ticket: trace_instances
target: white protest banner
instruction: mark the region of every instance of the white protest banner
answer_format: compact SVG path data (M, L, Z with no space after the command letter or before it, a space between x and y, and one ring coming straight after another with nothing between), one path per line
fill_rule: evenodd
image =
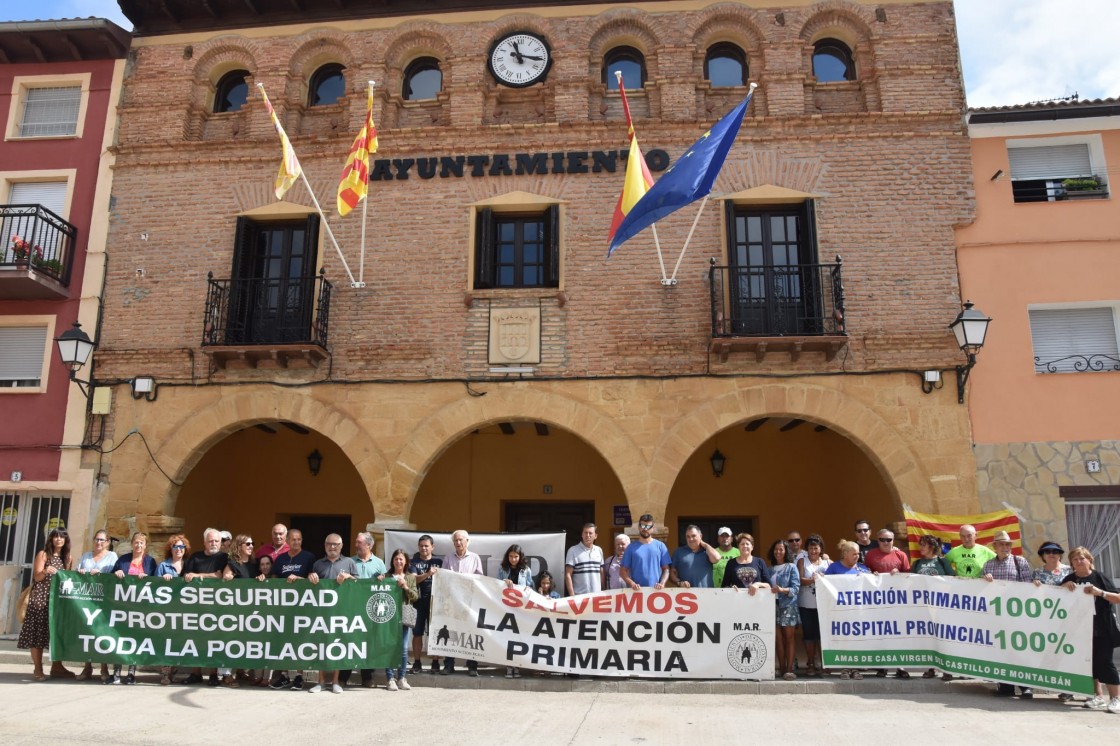
M709 679L773 679L775 604L772 593L760 589L753 596L743 589L714 589L618 590L553 599L488 578L440 571L434 578L432 616L429 637L429 653L499 665L553 672L608 676Z
M550 532L546 533L470 533L469 551L479 554L487 575L496 578L505 552L513 544L519 544L530 559L533 575L536 579L542 571L548 571L552 575L555 587L564 589L565 532ZM401 548L410 558L416 553L418 539L425 534L434 539L433 554L439 558L454 552L450 533L387 530L383 543L384 559L387 563L394 550Z
M816 586L819 609L823 662L826 667L896 668L923 667L986 680L1086 694L1094 692L1091 670L1093 599L1085 593L1028 583L903 574L862 576L817 576Z

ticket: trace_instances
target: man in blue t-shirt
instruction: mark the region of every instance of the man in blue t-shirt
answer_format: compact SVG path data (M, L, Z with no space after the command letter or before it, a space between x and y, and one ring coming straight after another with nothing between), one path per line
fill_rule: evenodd
M670 558L666 545L652 536L654 525L653 515L646 513L639 518L639 537L628 545L623 557L620 570L620 576L625 586L634 590L644 587L651 587L657 590L663 589L668 578Z
M698 526L689 524L685 532L686 546L677 547L672 556L671 579L683 588L695 587L700 588L713 588L713 566L722 560L722 556L715 548L703 541L702 534Z

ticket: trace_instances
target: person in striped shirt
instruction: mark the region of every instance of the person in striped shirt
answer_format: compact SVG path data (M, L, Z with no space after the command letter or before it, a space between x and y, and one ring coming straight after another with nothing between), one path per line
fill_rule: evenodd
M604 556L602 550L594 543L597 537L597 526L593 523L585 523L581 531L581 543L568 548L565 560L565 586L568 595L577 595L602 591L604 584Z

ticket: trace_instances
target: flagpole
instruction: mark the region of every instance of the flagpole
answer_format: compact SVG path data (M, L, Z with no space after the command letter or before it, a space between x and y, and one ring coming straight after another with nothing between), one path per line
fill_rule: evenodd
M364 278L364 265L366 234L367 218L369 201L368 186L367 187L367 192L363 201L363 210L361 230L359 267L359 279L358 284L354 287L365 287ZM368 83L368 96L372 99L375 82L371 80ZM367 122L370 114L367 113ZM367 177L368 175L368 164L367 166Z
M361 287L356 281L350 269L330 227L329 223L309 183L303 170L301 168L300 176L321 219L322 223L350 281L352 287Z
M669 284L674 285L677 283L676 276L685 253L686 252L701 215L710 196L706 194L697 212L689 232L687 236L673 271L673 275L669 280Z
M616 70L615 75L618 85L621 99L628 128L629 139L633 140L636 134L633 124L632 118L625 92L623 81L623 75L620 70ZM656 223L652 227L656 250L660 266L662 284L666 284L666 275L664 259L656 227ZM646 164L641 164L644 170Z

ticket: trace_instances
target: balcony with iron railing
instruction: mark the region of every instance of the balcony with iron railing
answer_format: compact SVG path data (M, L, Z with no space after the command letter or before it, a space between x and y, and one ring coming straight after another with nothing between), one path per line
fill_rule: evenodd
M0 206L0 299L42 299L55 300L68 298L77 233L76 227L40 204L10 204Z
M724 363L731 352L753 352L760 363L771 352L787 353L796 362L803 352L822 352L830 362L848 342L844 313L844 294L841 273L842 259L837 255L835 263L815 264L744 266L720 266L711 261L710 276L712 337L710 349Z
M332 285L322 271L317 275L288 277L215 279L212 273L208 274L202 345L203 351L221 368L300 368L317 367L329 354L327 348Z
M1109 190L1107 180L1103 175L1092 175L1060 179L1025 179L1011 180L1014 203L1045 202L1104 199L1109 198Z

